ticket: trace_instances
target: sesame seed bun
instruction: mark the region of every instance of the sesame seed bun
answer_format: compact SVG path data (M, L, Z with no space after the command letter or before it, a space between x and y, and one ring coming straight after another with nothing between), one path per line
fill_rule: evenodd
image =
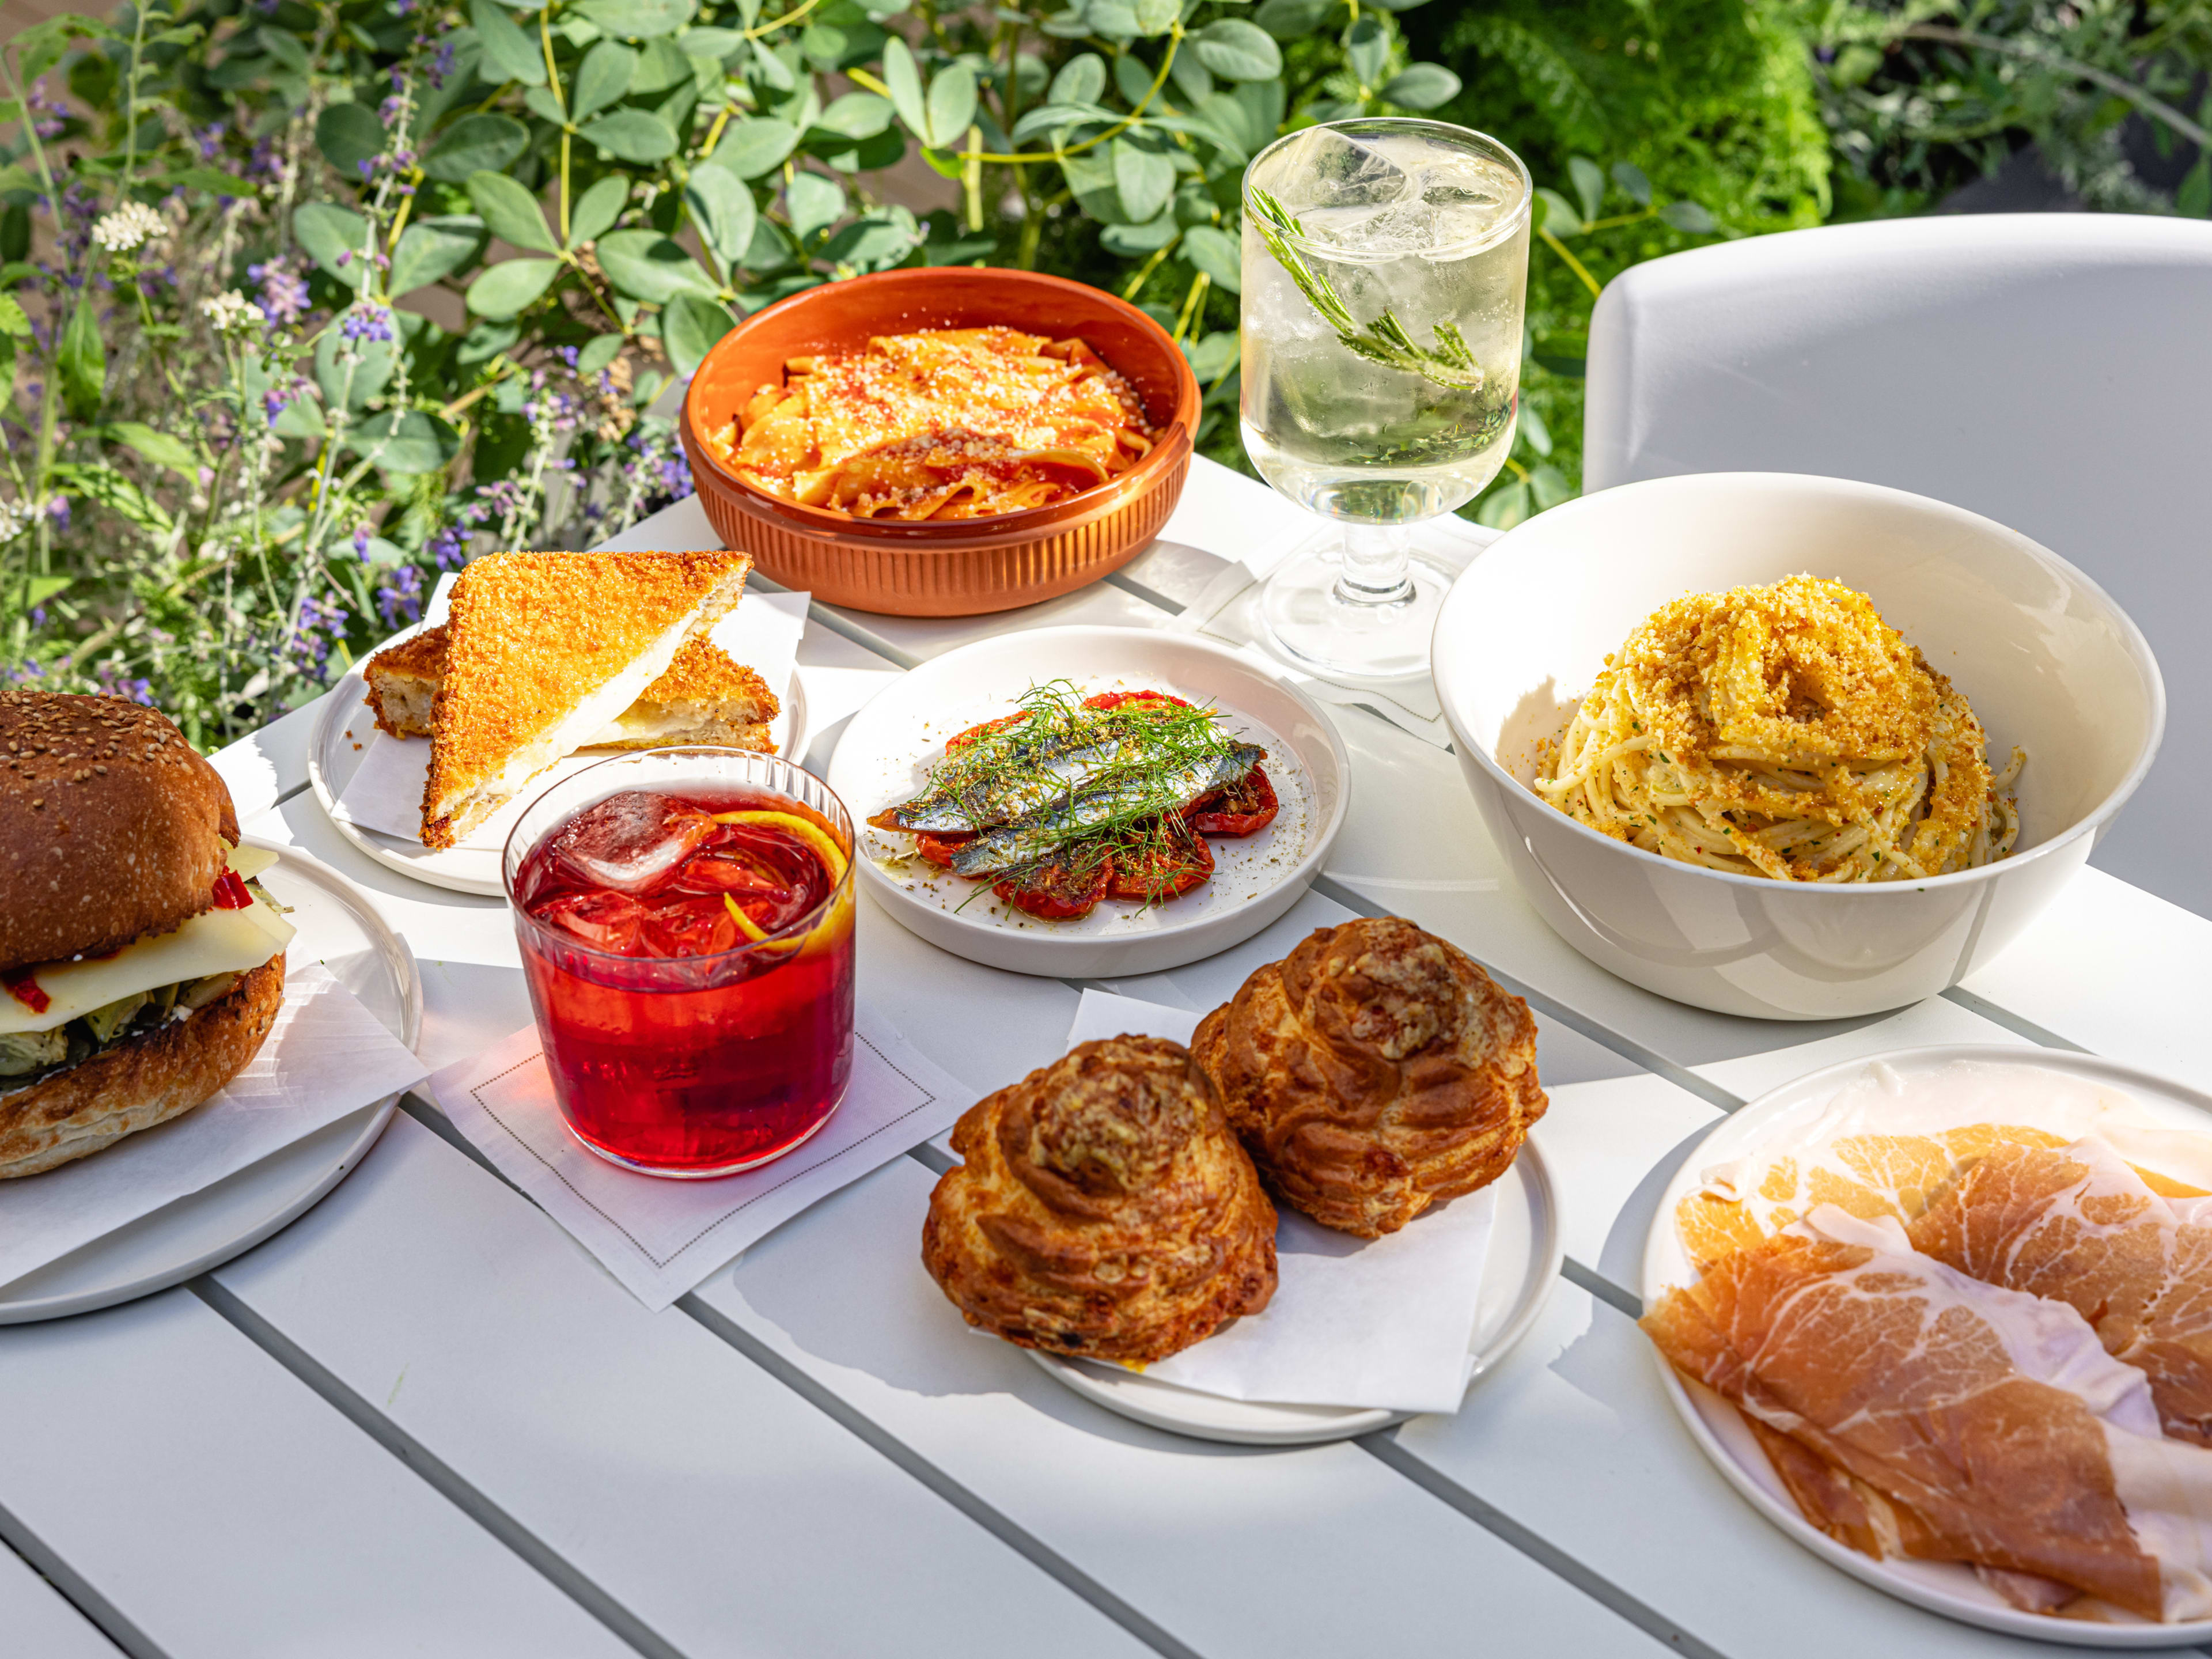
M20 1089L0 1094L0 1180L33 1175L97 1152L198 1106L223 1087L254 1057L272 1026L284 993L285 958L281 951L270 963L241 975L228 993L185 1018L167 1023Z
M240 831L228 787L165 716L125 699L0 689L0 971L78 955L104 955L149 933L165 933L212 907L212 887Z

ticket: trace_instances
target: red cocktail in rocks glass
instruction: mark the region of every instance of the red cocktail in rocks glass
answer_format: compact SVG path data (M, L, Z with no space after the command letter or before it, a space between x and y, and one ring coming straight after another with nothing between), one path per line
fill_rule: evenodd
M586 1147L617 1164L654 1175L702 1178L749 1169L785 1153L817 1133L843 1097L851 1069L854 988L853 822L833 792L799 768L774 757L714 747L649 750L608 760L555 786L527 809L507 841L502 868L555 1097L568 1126Z

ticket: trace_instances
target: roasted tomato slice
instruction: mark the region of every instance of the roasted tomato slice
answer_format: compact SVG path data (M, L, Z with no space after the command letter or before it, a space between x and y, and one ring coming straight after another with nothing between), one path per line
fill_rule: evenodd
M1249 836L1270 823L1280 810L1278 798L1262 766L1256 763L1244 777L1183 810L1182 818L1200 835L1234 837Z
M1087 915L1105 895L1114 873L1114 857L1103 854L1085 868L1060 861L1040 868L1019 884L1011 878L994 883L994 892L1001 899L1029 915L1047 920L1070 920Z
M1202 838L1177 816L1160 819L1154 830L1134 831L1115 848L1113 875L1106 890L1109 897L1158 904L1180 896L1207 879L1216 867L1212 854Z
M1193 707L1187 701L1157 690L1146 690L1133 691L1119 691L1099 694L1085 700L1082 705L1085 709L1102 710L1113 709L1131 702L1147 701L1162 702L1185 708Z
M942 867L950 867L953 855L963 845L974 839L975 831L949 831L941 833L919 832L915 837L915 851L926 860Z
M966 746L978 737L1018 725L1028 718L1027 711L1023 711L974 726L946 740L945 747L948 752Z

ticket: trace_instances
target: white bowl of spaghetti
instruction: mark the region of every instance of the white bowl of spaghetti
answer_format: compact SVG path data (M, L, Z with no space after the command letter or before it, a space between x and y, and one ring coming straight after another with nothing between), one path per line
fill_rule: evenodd
M1805 1019L1851 1017L1907 1005L1957 983L2010 943L2077 868L2148 769L2163 732L2166 699L2156 661L2132 621L2084 574L2027 538L1960 508L1880 486L1794 474L1695 474L1623 486L1560 506L1514 529L1477 559L1448 595L1434 638L1434 678L1471 791L1528 896L1554 931L1603 968L1663 996L1731 1014Z

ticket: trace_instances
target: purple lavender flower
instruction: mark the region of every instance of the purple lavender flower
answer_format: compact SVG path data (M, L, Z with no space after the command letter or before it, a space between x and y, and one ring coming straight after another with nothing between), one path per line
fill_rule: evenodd
M45 670L41 665L34 661L28 661L17 667L7 671L10 684L20 684L45 678Z
M225 125L219 121L212 124L194 136L204 161L213 161L220 153L222 140L227 130Z
M425 550L430 553L440 571L457 569L465 562L465 533L457 526L443 526L432 535L425 544Z
M357 302L348 313L340 325L343 337L351 342L388 342L393 338L392 313L386 308L369 302Z
M365 522L357 526L351 539L354 550L357 557L366 560L370 539L370 526Z
M420 618L422 605L422 580L420 571L410 564L394 567L390 583L375 589L375 600L386 627L398 627L403 618L411 623Z
M71 514L70 501L67 496L57 495L50 499L46 509L58 533L65 533L70 530Z
M428 74L433 88L442 88L447 77L452 71L454 65L456 48L450 40L441 40Z
M63 120L69 113L69 107L65 102L47 99L45 94L46 82L42 76L34 82L25 100L27 110L33 115L42 114L50 118L40 120L36 125L40 136L48 137L58 137L64 131Z
M100 694L129 700L150 707L153 702L150 682L144 678L125 678L117 670L103 669L96 677L96 686Z
M333 599L322 601L311 597L302 600L288 650L299 671L321 678L326 665L332 643L344 635L350 614Z
M380 122L388 128L392 125L405 108L406 101L404 96L396 93L380 102L378 112ZM399 71L395 68L394 72L395 85L399 81Z
M33 608L29 614L29 621L33 629L43 629L46 623L47 615L44 605L37 605Z
M261 285L258 301L267 318L285 325L297 322L307 311L309 301L307 283L304 274L294 269L286 258L279 258L248 267L248 277Z

